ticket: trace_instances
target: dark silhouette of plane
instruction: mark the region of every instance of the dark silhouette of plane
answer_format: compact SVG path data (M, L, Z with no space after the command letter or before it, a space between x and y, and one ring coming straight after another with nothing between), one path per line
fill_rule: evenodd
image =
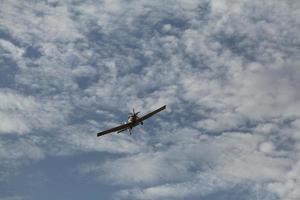
M124 124L110 129L97 133L97 137L110 133L115 132L119 133L124 131L128 130L131 136L132 130L132 128L141 124L142 125L143 125L143 121L147 119L157 113L165 109L166 107L166 105L163 106L141 117L138 117L138 115L140 112L135 113L134 109L133 108L133 113L128 113L130 114L126 123Z

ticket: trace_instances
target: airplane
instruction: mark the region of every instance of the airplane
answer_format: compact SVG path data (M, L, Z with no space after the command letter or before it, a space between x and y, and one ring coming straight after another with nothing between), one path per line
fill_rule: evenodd
M163 106L141 117L138 117L138 115L140 112L135 113L134 109L133 108L133 113L129 113L130 115L128 118L127 122L125 122L125 124L109 129L101 132L97 133L97 137L102 136L109 133L115 132L119 133L128 130L131 136L132 132L132 128L141 124L142 125L143 125L143 121L147 119L157 113L165 109L166 107L166 105Z

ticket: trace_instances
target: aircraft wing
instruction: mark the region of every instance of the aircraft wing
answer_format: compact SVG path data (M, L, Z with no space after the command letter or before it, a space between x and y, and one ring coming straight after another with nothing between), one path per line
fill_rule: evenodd
M127 123L107 130L97 133L97 137L110 133L118 131L122 131L121 130L123 131L129 128L132 124L133 123Z
M141 122L147 119L157 113L165 109L166 107L166 105L163 106L145 115L141 117L136 120L137 123Z

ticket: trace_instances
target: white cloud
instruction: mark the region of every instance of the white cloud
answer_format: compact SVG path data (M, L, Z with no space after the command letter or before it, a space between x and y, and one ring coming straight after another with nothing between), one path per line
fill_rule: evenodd
M6 197L0 197L0 200L24 200L28 198L21 196L8 196Z
M94 76L96 73L95 69L89 66L79 66L79 67L73 70L72 72L75 77L85 77Z
M30 132L35 129L44 130L48 130L56 127L60 124L64 122L65 118L64 112L68 112L67 107L64 107L66 111L61 111L62 105L57 104L46 99L39 99L33 96L24 96L15 92L12 90L0 90L0 96L2 100L2 103L0 107L0 115L2 116L2 120L0 124L0 133L17 133L21 134Z
M5 91L5 90L0 92L0 97L2 101L0 108L1 121L0 124L0 133L24 133L30 131L31 128L29 123L32 123L27 121L26 117L23 116L24 112L31 112L36 109L37 105L37 104L32 97L27 97L27 98L10 91Z
M260 151L261 151L265 153L269 153L273 152L273 151L275 148L273 143L271 142L265 142L261 144L260 145L259 147Z
M22 56L24 52L24 49L20 48L16 46L10 42L2 39L0 39L0 47L2 47L2 49L8 53L10 53L12 57L14 57L16 59L20 59Z
M3 1L0 10L0 24L10 37L0 39L0 46L4 49L5 55L16 61L17 69L14 78L15 87L0 90L0 131L1 135L14 134L25 134L15 143L10 143L5 139L0 148L2 159L41 159L49 155L68 155L80 152L104 152L124 156L85 165L83 173L95 173L99 180L122 185L125 189L120 192L119 198L153 199L184 198L212 193L230 188L232 184L268 185L265 192L274 193L282 199L295 199L299 197L299 117L300 105L299 56L299 4L295 1L270 2L266 1L164 1L114 1L51 1L35 2ZM120 113L130 111L133 107L143 112L156 108L167 103L167 112L145 123L147 133L128 137L124 135L112 135L99 139L94 136L98 130L118 124L121 119ZM27 46L37 47L40 55L33 59L24 55ZM41 136L40 140L33 142L33 135ZM142 186L132 190L137 183ZM56 140L62 143L53 145ZM9 152L16 146L16 151ZM41 147L39 141L46 145ZM48 135L51 140L42 136Z
M130 138L129 139L127 134L113 135L110 137L103 137L97 138L96 135L97 132L101 131L98 122L96 128L95 125L91 128L92 125L73 126L65 127L61 130L62 134L58 137L65 142L66 148L64 148L70 152L66 152L68 155L74 151L99 152L104 152L120 154L129 154L136 153L146 148L142 140L138 142Z
M186 166L185 162L173 161L177 158L166 157L168 156L160 153L150 153L138 155L134 155L130 157L113 161L109 161L105 163L102 167L104 174L99 174L102 175L98 178L105 178L112 182L128 185L157 183L161 181L173 181L180 180L184 177L189 176Z
M10 159L15 160L28 159L39 159L44 158L44 154L43 150L39 147L37 145L35 141L33 141L26 139L21 139L17 142L11 142L9 143L1 142L1 147L0 151L1 151L0 155L1 159Z
M27 3L16 1L3 1L1 8L1 18L0 22L2 26L6 27L11 31L13 36L23 40L27 43L50 41L54 42L58 40L64 41L68 41L73 40L80 37L80 35L77 31L73 21L68 11L66 6L61 6L53 7L49 6L46 2L39 2L35 3L32 1ZM16 15L16 11L18 11L18 15Z

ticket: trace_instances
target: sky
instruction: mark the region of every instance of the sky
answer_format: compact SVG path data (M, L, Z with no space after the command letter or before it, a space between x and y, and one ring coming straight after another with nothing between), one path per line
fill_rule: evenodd
M0 5L0 200L97 200L101 199L124 200L158 200L162 199L215 200L300 200L300 6L300 1L293 0L117 0L1 0ZM144 125L134 129L132 134L112 134L97 138L96 133L124 122L132 108L144 114L163 105L168 105L166 110L145 121Z

